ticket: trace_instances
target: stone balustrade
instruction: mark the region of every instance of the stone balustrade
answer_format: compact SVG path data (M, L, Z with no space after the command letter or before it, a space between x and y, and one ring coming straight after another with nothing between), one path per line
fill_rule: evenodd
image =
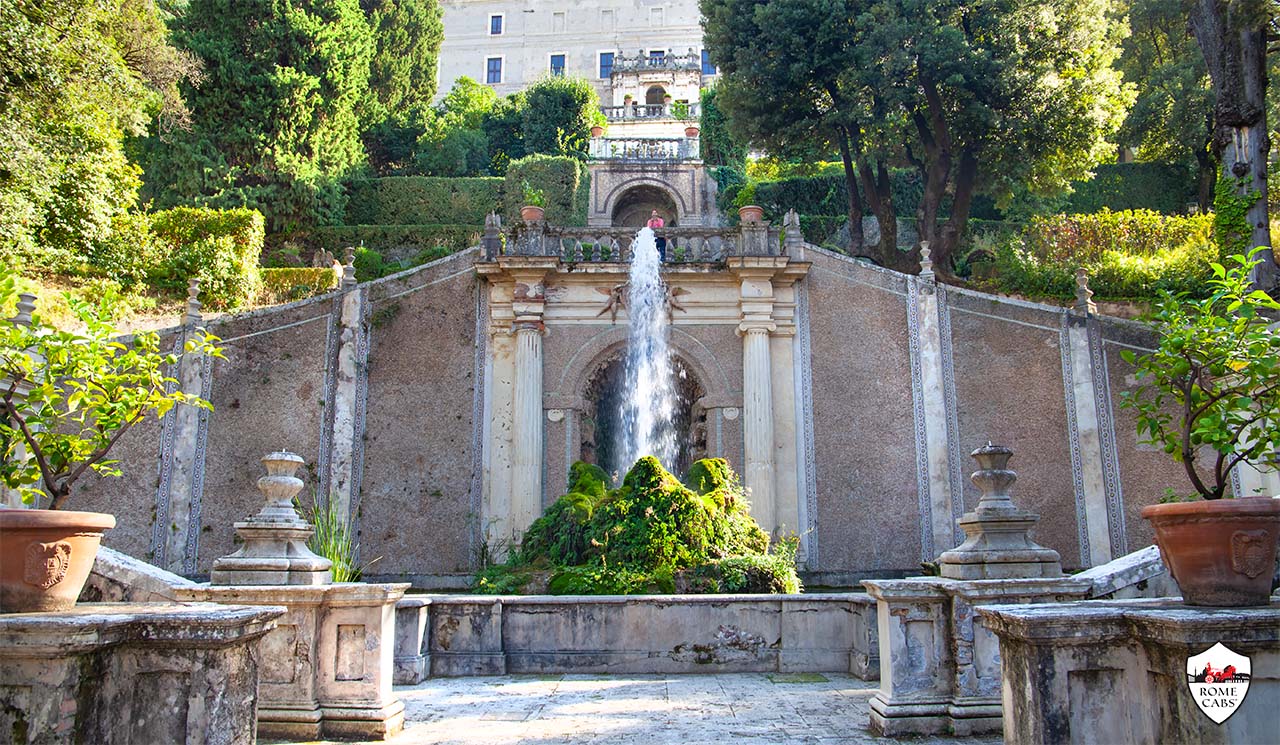
M480 246L487 260L492 261L502 256L524 256L553 257L567 263L628 263L631 259L632 242L638 229L627 227L590 228L549 225L543 221L519 222L509 228L506 235L496 215L489 215ZM664 262L671 264L723 263L731 257L750 256L788 256L804 241L799 230L799 217L790 211L784 218L782 227L778 228L767 222L742 224L735 228L681 226L658 229L655 234L666 241Z
M614 58L613 73L638 71L669 70L701 70L701 56L690 48L687 54L679 55L666 54L659 56L649 55L642 53L634 56L618 55Z
M700 138L679 137L673 138L642 137L626 138L593 137L589 144L589 156L593 159L632 162L674 162L700 159Z
M617 106L602 106L601 110L608 121L612 122L634 120L678 119L684 121L700 119L701 111L700 103L694 102L683 104L668 103L658 104L642 104L634 103Z

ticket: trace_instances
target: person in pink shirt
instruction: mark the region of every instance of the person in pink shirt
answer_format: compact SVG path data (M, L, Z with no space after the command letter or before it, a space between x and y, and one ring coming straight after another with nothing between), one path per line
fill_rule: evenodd
M655 231L664 227L665 222L656 209L651 212L651 215L647 223L647 227ZM666 239L662 237L656 237L655 243L660 256L660 261L665 262L665 257Z

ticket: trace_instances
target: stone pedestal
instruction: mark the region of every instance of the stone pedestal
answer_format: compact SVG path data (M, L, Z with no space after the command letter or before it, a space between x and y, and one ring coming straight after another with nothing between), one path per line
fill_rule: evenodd
M257 647L285 610L276 606L250 607L202 604L82 603L68 612L0 615L0 740L16 743L93 743L100 745L143 743L246 743L255 741L255 713L260 667L265 658Z
M263 457L269 473L257 482L267 501L260 513L235 527L246 544L233 555L215 560L211 584L172 588L178 599L249 605L282 605L289 609L277 628L264 639L258 730L260 736L305 739L324 737L382 739L398 733L403 726L403 704L392 692L395 634L395 605L410 584L331 583L330 561L315 555L304 545L314 529L299 517L291 502L303 483L292 475L303 460L292 453L278 452Z
M340 583L321 586L248 586L224 587L205 585L174 590L179 598L228 604L286 606L287 612L261 644L262 670L259 691L258 734L263 737L314 739L322 737L352 737L362 739L382 739L395 734L403 727L403 704L392 691L395 630L395 606L409 584Z
M968 537L960 547L943 553L939 561L942 576L890 581L864 581L869 593L877 601L882 689L871 699L871 725L885 735L950 733L965 735L1001 730L1000 671L999 648L992 634L974 623L974 606L1005 602L1050 602L1087 598L1094 587L1091 580L1062 577L1058 553L1035 544L1028 535L1038 516L1015 507L1007 493L1017 475L1006 467L1012 451L990 443L972 453L980 468L970 477L984 494L976 509L958 521Z
M274 452L261 459L269 473L256 482L266 498L264 506L257 514L245 521L235 523L237 533L244 543L234 554L215 560L211 574L211 582L216 585L322 585L331 581L330 561L315 554L306 547L306 541L314 532L314 528L299 516L292 502L304 483L293 475L303 462L302 458L290 452Z
M1033 745L1068 742L1174 743L1255 743L1277 741L1277 704L1280 700L1280 602L1261 608L1225 609L1191 608L1175 600L1156 599L1058 604L988 606L978 610L984 624L999 637L1003 684L1004 741ZM1188 684L1187 659L1219 643L1251 659L1252 675L1245 699L1228 719L1217 725L1198 708Z
M975 606L1004 602L1050 602L1087 598L1092 583L1072 578L962 581L933 577L863 582L877 603L877 619L880 650L880 690L870 699L872 728L887 736L949 733L967 735L1001 730L1000 663L998 644L990 632L974 623Z
M427 633L431 607L431 599L423 596L403 597L396 603L395 644L393 681L396 685L416 685L426 678L430 670L430 657L424 650L424 639Z

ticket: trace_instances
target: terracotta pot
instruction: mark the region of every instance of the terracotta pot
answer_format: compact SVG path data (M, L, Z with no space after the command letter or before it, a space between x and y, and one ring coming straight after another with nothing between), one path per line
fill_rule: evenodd
M691 126L685 128L685 134L687 138L696 138L699 136L700 132L699 128Z
M117 521L112 514L56 510L0 509L0 613L64 611L73 607L92 569L104 530L114 527Z
M755 205L748 205L739 208L740 221L744 223L760 223L763 219L763 208Z
M1162 558L1181 590L1184 602L1189 605L1228 607L1259 606L1268 604L1280 530L1280 500L1267 497L1238 498L1150 505L1142 509L1142 516L1152 523Z
M591 137L601 137L604 133L604 128L600 126L592 126L590 130Z
M544 219L545 211L543 207L529 205L522 207L520 211L522 220L527 221L540 221Z

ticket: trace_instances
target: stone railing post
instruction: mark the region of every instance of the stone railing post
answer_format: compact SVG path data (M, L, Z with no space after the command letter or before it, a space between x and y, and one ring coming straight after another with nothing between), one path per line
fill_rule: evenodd
M768 224L764 222L744 222L740 224L740 232L739 253L743 256L767 256L776 254L776 249L771 251L769 244L769 233Z
M158 493L155 529L153 533L153 562L175 574L195 574L201 524L200 511L204 466L204 442L206 437L209 411L185 404L178 404L163 420L161 478ZM180 355L175 376L183 393L208 399L210 392L212 369L212 358L181 353L192 334L202 329L203 319L199 300L200 280L192 277L189 282L188 297L180 331L175 340L175 352Z

